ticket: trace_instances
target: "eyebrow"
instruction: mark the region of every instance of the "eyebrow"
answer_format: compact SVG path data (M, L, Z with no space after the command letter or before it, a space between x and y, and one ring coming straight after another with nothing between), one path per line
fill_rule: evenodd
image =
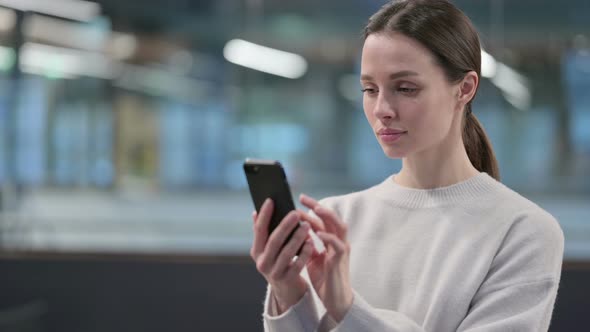
M402 70L404 71L395 72L391 74L390 74L389 78L390 80L394 80L403 77L412 76L416 76L420 75L416 72L408 70ZM367 80L373 80L372 76L366 74L362 74L360 78L362 80L360 81Z

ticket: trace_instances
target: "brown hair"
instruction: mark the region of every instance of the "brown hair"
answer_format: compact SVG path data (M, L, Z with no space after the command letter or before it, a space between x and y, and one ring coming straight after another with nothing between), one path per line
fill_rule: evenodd
M469 71L475 71L481 78L481 51L479 37L471 21L462 11L446 0L407 0L405 1L393 1L385 5L370 18L364 30L365 40L370 34L385 32L395 32L400 33L417 41L430 50L438 63L444 71L449 82L454 83L461 81ZM500 179L498 164L491 144L481 124L472 112L471 99L465 107L465 119L463 129L463 141L469 159L475 168L481 172L485 172L499 181Z

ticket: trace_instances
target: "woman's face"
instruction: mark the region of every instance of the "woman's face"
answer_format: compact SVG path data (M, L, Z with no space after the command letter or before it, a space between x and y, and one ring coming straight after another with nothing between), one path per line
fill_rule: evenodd
M363 92L363 106L365 114L378 140L386 155L391 158L402 158L418 152L424 152L442 147L443 140L453 133L452 126L454 118L462 112L456 112L458 106L457 97L459 90L459 84L452 85L448 82L441 67L436 64L434 57L429 50L416 41L399 33L387 34L383 33L368 35L363 46L361 67L361 84Z

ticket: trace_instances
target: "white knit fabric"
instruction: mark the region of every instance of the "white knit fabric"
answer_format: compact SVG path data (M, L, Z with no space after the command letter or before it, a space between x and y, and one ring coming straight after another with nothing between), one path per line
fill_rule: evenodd
M547 331L556 297L560 277L564 240L562 230L557 222L549 213L483 172L469 179L447 187L425 190L407 188L394 183L392 176L375 186L363 191L322 200L322 205L334 210L349 227L348 238L351 245L350 274L355 297L351 308L338 325L329 317L317 295L311 289L295 306L277 317L269 288L264 309L264 325L267 332L335 331L340 332L479 331L500 332Z

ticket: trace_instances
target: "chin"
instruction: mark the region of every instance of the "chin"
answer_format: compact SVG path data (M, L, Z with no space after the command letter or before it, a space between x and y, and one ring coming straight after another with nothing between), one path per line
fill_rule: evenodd
M399 149L393 149L390 147L383 147L383 151L386 156L391 159L400 159L404 158L407 154L406 151L403 151Z

